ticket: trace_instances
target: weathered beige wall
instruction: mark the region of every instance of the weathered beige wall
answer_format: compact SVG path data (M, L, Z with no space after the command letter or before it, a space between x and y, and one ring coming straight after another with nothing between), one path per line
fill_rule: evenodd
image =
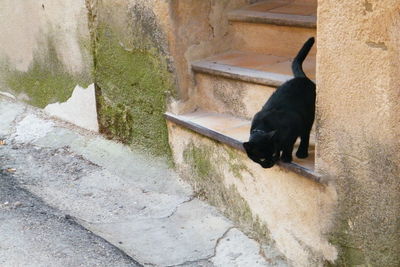
M338 200L336 223L331 240L340 250L340 258L337 262L337 266L399 266L400 262L400 94L400 2L396 0L371 0L347 1L325 0L319 1L318 18L317 94L317 126L318 152L316 165L318 170L331 179L337 190Z
M169 123L169 139L173 152L174 159L177 168L192 185L198 196L218 207L254 238L264 242L274 243L293 266L312 267L323 266L328 261L334 262L337 256L336 248L329 242L326 235L330 230L336 199L336 193L334 187L322 185L303 177L276 167L269 169L263 169L249 159L244 153L206 138L184 129L172 123Z
M85 0L63 1L65 0L42 1L28 0L22 1L0 0L0 91L7 91L17 95L20 99L25 100L35 105L43 107L51 102L64 101L70 96L72 91L77 84L86 86L92 81L91 74L92 61Z

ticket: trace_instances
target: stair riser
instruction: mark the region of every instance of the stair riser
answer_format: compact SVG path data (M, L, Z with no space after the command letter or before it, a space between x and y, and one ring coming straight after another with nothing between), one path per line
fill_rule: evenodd
M197 73L195 74L197 85L196 102L198 108L205 111L229 114L238 117L251 120L257 112L261 110L262 107L271 95L275 92L276 88L268 86L241 81L208 74ZM310 145L315 146L315 125L314 123L310 138Z
M259 53L272 54L278 56L285 56L294 57L307 39L313 36L316 37L316 30L311 28L290 27L284 26L279 26L267 24L250 23L242 22L232 22L231 29L230 29L235 35L234 49L238 50L255 52ZM310 52L310 56L316 56L316 44Z
M239 117L251 119L257 111L258 112L267 100L276 89L277 88L262 85L245 82L207 74L197 73L196 72L195 77L197 85L197 101L196 101L201 109L208 111L219 113L227 113Z
M270 237L286 255L294 266L314 266L316 262L322 261L324 257L328 257L336 250L328 242L324 236L324 229L330 225L330 215L333 211L335 198L334 190L331 190L294 173L284 171L278 167L264 169L247 158L243 152L236 150L187 130L173 123L168 122L169 138L176 167L187 181L191 183L200 195L222 210L240 226L248 227L259 225L253 228L258 237L264 239L266 232L270 233Z

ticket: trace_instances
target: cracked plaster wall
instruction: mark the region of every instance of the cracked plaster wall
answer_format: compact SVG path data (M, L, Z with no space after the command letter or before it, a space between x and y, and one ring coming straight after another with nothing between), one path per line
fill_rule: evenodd
M336 224L330 240L339 248L339 259L336 266L399 266L400 260L400 161L400 120L399 90L400 86L400 3L396 0L380 0L338 1L319 1L318 16L317 96L317 127L318 151L316 164L319 171L331 179L337 190L338 198Z

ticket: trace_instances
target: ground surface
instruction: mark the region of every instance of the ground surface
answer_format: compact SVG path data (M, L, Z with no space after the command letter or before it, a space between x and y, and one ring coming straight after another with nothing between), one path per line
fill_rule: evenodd
M138 151L133 151L119 144L59 121L49 119L40 111L0 97L0 140L5 140L0 145L0 266L247 266L287 266L284 260L273 248L263 246L246 236L214 208L195 198L191 188L161 159L155 158Z
M91 233L71 220L62 213L48 206L41 200L19 186L8 172L2 172L0 178L0 266L141 266L118 249L104 240Z

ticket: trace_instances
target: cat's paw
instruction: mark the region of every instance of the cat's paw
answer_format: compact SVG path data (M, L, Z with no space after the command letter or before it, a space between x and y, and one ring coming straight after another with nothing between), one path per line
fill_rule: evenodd
M288 155L282 154L281 159L283 162L290 163L292 160L292 155Z
M303 159L308 157L308 151L304 151L298 150L296 153L296 157L299 158Z

